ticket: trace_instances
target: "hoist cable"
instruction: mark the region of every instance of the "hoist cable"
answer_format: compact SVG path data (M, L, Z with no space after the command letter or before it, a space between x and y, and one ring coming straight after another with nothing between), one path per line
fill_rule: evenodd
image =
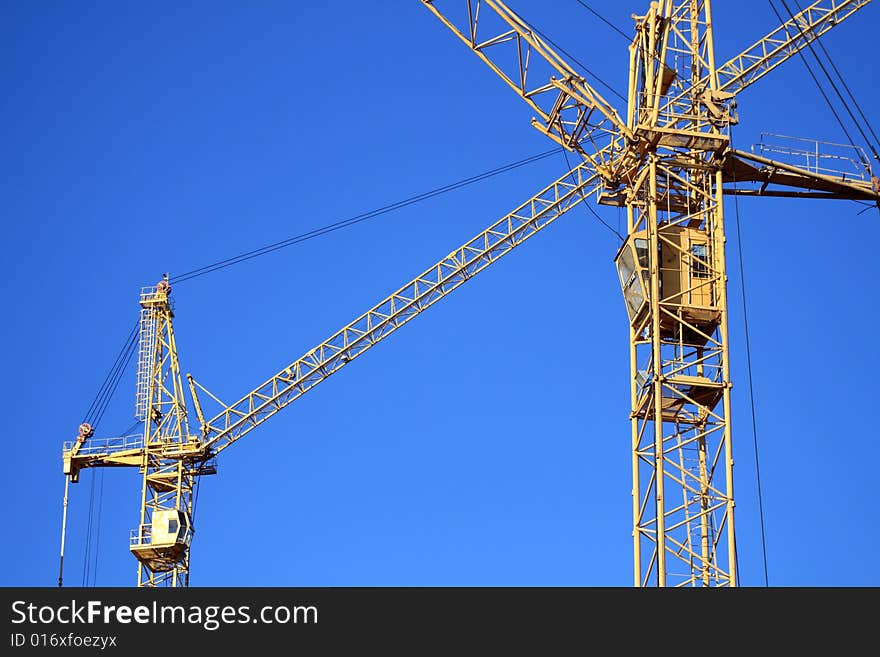
M555 148L482 173L381 207L310 231L209 264L173 277L170 282L179 283L258 257L301 242L339 230L434 197L444 193L456 190L538 161L557 153L561 149Z
M735 219L735 224L737 240L737 250L739 263L741 294L743 301L743 314L745 347L748 381L749 399L750 403L756 476L763 564L764 583L765 587L769 587L769 576L767 555L763 497L759 458L758 437L751 356L750 337L744 265L738 196L734 193ZM733 183L735 192L737 183L734 175ZM738 567L738 558L736 562Z
M294 244L339 230L434 197L447 192L453 191L544 159L556 154L561 148L555 148L484 172L381 207L253 250L248 251L184 273L173 278L172 282L179 283L270 253ZM83 421L90 423L93 429L97 427L135 350L138 337L138 321L136 320L125 341L87 411Z
M98 427L121 380L135 351L135 346L137 342L136 337L132 336L126 347L121 360L113 373L109 383L105 390L101 401L97 408L93 417L90 423L94 430Z
M95 533L94 558L94 562L91 575L92 579L92 586L96 585L100 552L100 540L103 503L104 475L104 469L102 468L99 473L100 481L98 493L97 512L97 525Z
M616 230L605 221L602 218L589 204L582 190L578 190L584 205L600 223L617 236L620 241L624 241L624 237ZM572 170L566 151L563 149L563 153L568 171Z
M825 100L825 102L833 115L837 122L850 144L857 153L859 152L859 148L856 144L843 122L833 104L823 88L812 68L804 55L803 50L798 50L797 53L807 70L820 93ZM776 8L776 5L773 4L773 0L768 0L769 5L778 18L780 23L786 23L782 16ZM803 38L807 38L800 26L798 26L798 31ZM782 4L788 9L788 5L785 4L785 0L782 0ZM812 46L807 44L809 48L812 53ZM862 164L866 165L867 163L863 161ZM789 9L789 15L791 15L791 11ZM795 19L793 15L791 19Z
M101 404L108 388L109 383L124 357L132 342L136 339L138 328L138 323L136 320L133 326L127 337L123 346L120 350L93 400L83 418L83 422L90 422L94 419L96 410Z
M623 95L602 78L565 49L536 27L533 23L529 26L542 38L580 67L615 95L622 101L626 102L627 100Z
M880 160L876 151L873 146L880 148L880 141L869 120L862 110L860 105L846 82L844 77L835 64L833 59L823 43L823 40L820 38L815 40L834 72L836 74L847 94L852 101L858 113L867 129L871 134L874 140L873 145L866 139L871 147L872 153L876 159ZM800 11L803 11L799 2L795 1L796 5Z
M579 4L623 37L628 42L632 42L632 37L628 35L622 30L595 10L582 0L575 0Z
M81 586L87 586L89 574L90 558L91 542L92 524L95 493L95 471L91 469L90 476L90 491L85 543L85 549L83 561L82 579Z

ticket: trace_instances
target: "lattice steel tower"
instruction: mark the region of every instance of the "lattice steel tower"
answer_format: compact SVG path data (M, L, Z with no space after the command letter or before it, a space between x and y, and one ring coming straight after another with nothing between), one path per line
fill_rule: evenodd
M720 92L714 59L709 2L657 3L636 23L637 38L632 43L627 124L637 140L641 160L628 176L624 195L629 237L616 258L630 323L631 418L633 459L634 577L643 586L655 573L657 585L736 585L732 457L730 423L730 374L728 345L722 164L718 156L728 147L729 139L724 132L733 118L724 103L733 95Z
M578 158L576 166L292 363L231 404L225 404L188 375L189 389L199 428L191 432L177 354L168 279L142 291L135 409L144 426L143 436L94 440L89 424L81 424L78 438L64 446L64 473L75 483L82 467L137 466L143 475L140 520L130 539L140 586L186 586L189 582L194 490L201 475L216 473L215 456L593 194L599 203L626 208L628 233L615 258L629 322L634 580L635 586L735 586L737 582L731 430L727 284L723 198L730 194L880 201L880 179L873 176L865 158L855 159L856 170L836 171L810 149L771 151L807 155L803 164L779 161L732 148L729 128L737 122L735 96L871 0L818 0L732 59L716 67L709 0L656 0L635 22L635 34L629 49L628 107L624 118L532 28L499 0L422 0L423 4L534 110L532 125ZM211 417L203 413L198 390L217 408Z

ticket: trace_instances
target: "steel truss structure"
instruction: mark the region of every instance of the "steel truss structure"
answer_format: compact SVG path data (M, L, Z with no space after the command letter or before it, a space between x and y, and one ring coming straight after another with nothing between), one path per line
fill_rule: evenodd
M616 258L628 318L630 340L633 549L635 586L736 586L737 580L735 537L724 196L730 193L880 201L879 185L868 170L857 176L814 171L731 148L729 129L737 121L735 96L871 0L819 0L721 66L716 66L710 0L658 0L635 20L635 34L629 49L628 101L625 119L523 19L498 0L421 0L424 5L538 114L531 123L553 141L581 157L577 166L232 404L224 403L188 374L188 387L198 428L191 428L172 324L171 290L167 280L142 291L136 414L144 421L144 436L94 440L90 426L82 424L77 439L63 446L64 473L75 483L83 467L138 467L143 476L140 521L131 538L131 550L138 561L138 586L188 586L194 493L200 476L216 473L215 456L591 195L600 203L626 207L628 235ZM219 409L206 416L202 401Z

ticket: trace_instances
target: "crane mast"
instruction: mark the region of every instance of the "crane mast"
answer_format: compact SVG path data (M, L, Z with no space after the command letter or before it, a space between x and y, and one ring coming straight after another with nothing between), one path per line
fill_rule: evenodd
M615 259L629 319L634 580L635 586L733 586L737 585L730 405L730 377L723 199L725 193L876 199L876 189L865 179L832 178L730 149L729 126L738 122L734 96L871 0L819 0L721 66L716 68L710 0L656 0L644 16L635 16L635 37L631 43L626 123L619 127L613 107L576 90L592 89L515 14L499 0L421 0L453 33L540 114L531 121L553 140L579 154L599 172L604 185L597 202L626 208L628 234ZM535 101L547 89L559 90L551 111L542 111ZM541 67L551 75L549 86L525 82ZM797 192L768 189L771 184L799 188ZM758 189L737 189L737 182L760 184ZM500 44L516 44L502 54Z
M855 175L797 166L731 148L730 126L737 122L735 95L871 0L819 0L724 64L715 66L710 0L656 0L635 22L635 36L630 45L627 111L624 119L522 19L499 0L458 0L459 19L450 19L435 6L443 0L421 2L536 112L531 125L582 159L578 165L234 403L226 404L187 373L188 387L198 426L192 431L173 327L174 314L168 277L141 291L135 407L144 435L94 439L92 427L83 422L76 439L63 445L63 470L69 482L77 482L81 469L93 467L137 467L143 476L139 521L130 538L130 549L138 562L138 586L188 586L195 492L201 476L215 474L218 454L591 195L600 203L627 209L627 236L614 258L624 299L629 336L633 541L633 579L635 586L737 586L731 427L731 386L724 211L725 194L867 200L880 204L880 181L868 169Z
M143 475L139 526L131 532L130 549L138 561L138 586L188 586L189 561L193 527L193 494L201 475L215 474L218 454L451 292L546 227L583 200L599 186L598 177L587 164L580 164L500 219L234 403L226 405L188 374L189 387L200 430L191 432L173 328L172 290L166 278L141 292L140 340L136 410L143 410L144 438L92 439L91 428L84 424L76 441L64 445L64 473L77 482L80 470L89 467L135 466ZM206 420L202 403L206 394L220 409L216 415Z
M722 66L716 69L710 0L653 1L646 15L634 18L636 36L630 47L627 124L637 140L629 148L640 153L639 164L603 201L626 207L628 236L616 259L629 317L630 353L634 584L638 586L735 586L737 582L731 418L731 391L724 211L724 193L741 193L735 183L761 179L809 191L766 192L766 183L757 193L868 199L873 191L867 183L849 186L844 178L827 182L813 172L800 179L795 168L731 149L729 127L737 122L735 95L842 20L867 4L867 0L815 3Z
M730 382L721 155L730 142L725 130L732 118L719 93L713 51L710 3L691 0L674 5L670 0L653 4L646 15L636 20L636 37L631 46L628 122L644 155L624 193L629 236L616 259L629 310L633 503L634 573L635 584L736 586L732 444L730 426ZM663 98L672 93L680 99L664 105Z
M138 586L187 586L189 582L189 549L192 537L193 499L199 475L213 473L213 466L206 463L197 437L190 432L173 324L174 315L171 302L171 287L166 277L155 286L144 288L140 296L141 313L140 332L145 349L139 353L138 379L146 381L146 406L142 460L139 467L143 477L139 524L130 534L130 549L138 561Z

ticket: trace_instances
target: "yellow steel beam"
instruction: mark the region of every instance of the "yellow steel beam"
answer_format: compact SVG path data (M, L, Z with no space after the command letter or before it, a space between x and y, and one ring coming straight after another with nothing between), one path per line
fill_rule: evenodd
M631 53L628 115L637 135L644 135L652 145L643 158L630 158L637 168L625 183L629 238L646 242L644 271L648 283L643 316L633 315L630 322L630 365L634 582L636 586L736 586L730 425L726 282L720 155L725 149L724 122L721 113L713 120L693 107L704 96L699 85L715 79L710 1L668 0L653 3L645 16L638 19L637 34ZM669 265L680 267L687 280L674 280ZM687 102L671 101L659 112L668 91ZM674 76L664 62L671 58L679 62ZM695 242L705 249L700 256L691 251ZM696 264L703 272L697 279L690 273ZM681 240L687 230L697 242ZM702 290L701 301L692 301L691 295Z
M660 113L668 123L673 116L679 119L689 106L705 105L711 113L719 110L719 106L755 82L806 47L826 32L867 5L872 0L817 0L790 19L717 68L712 74L703 73L700 78L683 84L679 79L674 82L671 93L664 99ZM643 21L642 30L650 26L648 21Z
M73 482L80 468L100 466L139 466L144 474L137 542L140 586L188 585L189 545L152 544L153 514L181 513L190 523L195 480L215 471L210 459L569 210L600 186L624 187L619 201L627 206L629 234L643 233L649 242L650 308L643 318L634 318L630 327L634 580L637 585L737 585L735 549L723 195L723 184L745 172L751 181L820 190L828 197L880 199L880 181L862 182L834 178L727 148L723 129L731 117L709 106L730 98L718 92L739 92L871 0L819 0L726 64L714 67L710 0L658 0L639 22L630 53L629 129L601 96L500 0L467 0L464 32L435 9L436 0L421 1L541 116L536 126L558 143L581 154L585 161L230 406L207 393L223 410L206 420L191 377L190 386L201 430L200 436L190 436L166 280L140 300L157 323L144 383L145 437L91 441L90 426L82 425L79 439L64 449L64 469ZM661 285L660 250L690 267L701 266L701 279L665 293ZM709 309L718 313L716 322L700 326L689 313L706 311L685 297L704 288L714 290ZM680 225L697 232L707 255L696 256L678 238ZM679 79L665 64L668 54L687 60ZM515 49L515 66L497 59L505 43ZM481 10L501 28L479 33ZM551 73L533 85L536 63Z
M633 136L615 108L608 102L568 63L559 56L526 22L499 0L456 0L462 16L453 21L437 9L438 0L421 0L424 5L483 61L538 114L532 120L532 125L565 148L578 152L598 168L602 168L602 161L592 159L614 141L622 146L622 139ZM591 144L591 149L583 149L583 143Z
M849 178L824 174L787 163L778 161L755 154L735 149L728 149L723 168L724 182L743 183L758 182L764 185L773 184L791 188L792 190L801 189L824 192L821 197L857 200L880 201L880 191L872 181ZM725 194L739 194L774 195L778 192L768 192L763 189L756 191L725 188ZM790 196L799 192L782 192L782 194Z
M871 2L871 0L818 0L796 14L790 19L742 52L717 68L718 86L720 90L738 93L759 79L817 39L823 34Z
M598 177L587 164L579 165L395 292L233 404L202 424L202 445L212 456L220 452L309 390L398 329L404 324L541 230L582 200L598 185Z

